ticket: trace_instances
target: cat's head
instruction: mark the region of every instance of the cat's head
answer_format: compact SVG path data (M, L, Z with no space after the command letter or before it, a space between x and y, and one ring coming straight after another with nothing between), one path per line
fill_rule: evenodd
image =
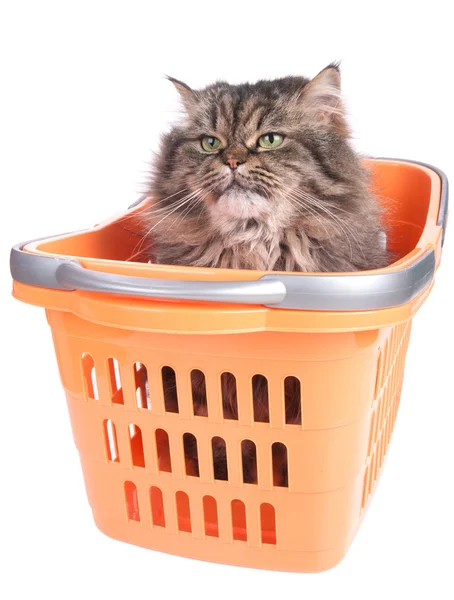
M184 119L163 140L154 188L160 200L167 197L166 203L194 215L203 212L220 228L237 227L240 220L244 223L265 222L278 228L285 226L304 210L310 213L317 209L311 199L324 194L324 188L333 190L333 183L339 183L339 168L342 153L350 155L347 129L340 97L340 73L337 65L330 65L311 80L299 76L234 86L220 81L201 90L194 90L178 80L171 79L180 94L185 110Z

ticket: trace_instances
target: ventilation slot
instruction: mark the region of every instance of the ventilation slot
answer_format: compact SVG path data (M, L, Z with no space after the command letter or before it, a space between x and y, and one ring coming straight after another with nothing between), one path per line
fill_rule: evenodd
M110 462L119 462L119 456L117 438L116 433L116 429L114 423L109 419L103 421L104 439L107 458Z
M157 456L158 460L158 468L160 471L171 472L172 470L171 465L171 461L169 439L167 432L161 429L157 429L155 433L156 447Z
M284 385L285 407L285 412L286 424L296 424L301 425L302 421L301 400L301 385L299 379L293 376L290 376L285 378Z
M246 510L245 504L240 500L235 499L231 503L232 527L233 539L241 541L247 541Z
M161 527L165 527L165 515L164 510L163 497L161 489L153 485L150 489L150 500L152 519L153 525Z
M135 362L133 370L134 370L134 378L136 393L136 400L138 408L147 409L151 409L151 404L149 392L148 379L147 369L143 364L139 362Z
M375 384L374 396L373 403L378 396L379 395L382 384L382 376L381 374L383 366L382 354L382 350L380 349L379 349L377 365L376 379Z
M128 520L140 522L140 514L139 509L137 489L134 483L130 481L126 481L124 484L125 497L127 514Z
M271 504L267 503L263 503L260 507L261 536L262 543L276 545L276 530L275 509Z
M166 366L162 368L162 383L163 387L164 399L165 408L166 412L177 413L179 412L178 405L178 398L177 391L176 376L175 371L170 367Z
M238 420L238 409L237 390L236 379L234 375L228 372L226 372L221 374L221 386L223 410L224 419Z
M288 487L288 472L287 449L285 445L279 442L275 442L272 446L273 481L273 486L284 487Z
M206 384L205 376L203 372L199 370L193 370L191 373L191 383L193 406L193 412L195 416L200 416L207 417L208 415Z
M257 454L256 447L255 443L249 440L243 440L241 444L242 459L243 481L244 483L257 484Z
M185 492L181 491L176 491L176 502L178 521L178 525L179 531L182 531L192 533L190 510L189 497Z
M199 477L199 469L198 456L197 441L194 435L190 433L185 433L183 436L183 443L185 459L186 473L188 475Z
M226 444L225 440L220 437L213 437L212 440L212 451L213 465L214 479L221 480L228 481L228 470L227 459Z
M99 396L97 384L96 373L93 356L85 352L82 356L82 369L84 382L85 392L88 399L99 400Z
M254 420L256 422L262 422L269 423L269 411L268 388L268 380L262 375L255 375L252 379L252 392L253 398Z
M217 504L215 499L211 496L203 496L203 507L205 530L205 535L212 537L219 537L218 515L217 508Z
M145 468L145 461L143 443L142 433L140 428L133 424L129 424L129 433L131 454L132 462L134 466Z
M366 507L368 495L369 477L369 467L367 467L366 470L364 480L362 498L362 510Z
M111 400L113 404L124 404L123 390L122 389L120 375L119 365L117 360L113 358L109 358L107 361L107 366L109 386L110 388Z

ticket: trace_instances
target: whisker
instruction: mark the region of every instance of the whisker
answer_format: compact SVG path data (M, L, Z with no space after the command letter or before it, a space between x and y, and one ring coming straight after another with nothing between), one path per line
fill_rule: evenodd
M147 231L144 234L141 239L134 248L130 259L135 257L139 255L142 248L144 242L150 235L153 230L167 218L177 210L181 208L189 202L195 194L197 194L200 190L195 191L190 194L176 202L172 203L170 207L167 207L167 213L156 223Z
M351 237L355 243L356 243L362 254L362 248L353 232L350 228L346 222L341 221L341 219L331 211L324 206L321 201L310 195L300 191L300 193L294 192L299 198L304 200L308 203L310 203L316 208L324 212L332 219L337 223L345 235L350 247L350 251L351 261L353 258L353 250L350 239Z

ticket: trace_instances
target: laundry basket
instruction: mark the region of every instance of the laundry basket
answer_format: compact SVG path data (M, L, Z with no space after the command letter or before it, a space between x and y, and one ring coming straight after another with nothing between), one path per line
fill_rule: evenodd
M146 199L125 213L90 230L17 245L12 251L11 264L16 299L46 308L91 508L98 528L113 538L148 548L204 560L266 569L311 572L329 569L343 558L365 514L384 462L397 413L412 318L430 292L440 259L447 212L447 182L443 174L431 166L389 159L368 160L374 191L389 205L391 245L397 259L389 268L364 273L330 274L295 274L177 267L128 261L141 239L131 222L148 206ZM258 374L266 385L270 417L257 423L253 383ZM301 422L286 423L285 399L287 386L292 386L301 408ZM233 382L239 418L223 415L223 379ZM205 388L207 413L194 416L192 388L195 375ZM242 446L249 443L257 474L255 483L244 482ZM212 444L225 449L227 477L215 479ZM275 481L273 464L284 447L288 480ZM167 404L162 370L176 385L177 406ZM187 442L197 449L198 469L194 469L187 457Z

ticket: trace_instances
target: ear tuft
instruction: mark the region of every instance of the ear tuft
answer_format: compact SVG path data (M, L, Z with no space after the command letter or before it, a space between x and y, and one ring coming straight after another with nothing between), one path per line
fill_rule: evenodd
M197 101L197 95L195 91L186 84L179 80L167 75L166 77L175 87L179 94L184 106L187 111L190 111L194 106Z
M348 128L344 116L344 111L341 98L341 81L339 63L332 63L325 68L302 89L302 98L305 105L317 120L330 124L343 135L348 136Z

